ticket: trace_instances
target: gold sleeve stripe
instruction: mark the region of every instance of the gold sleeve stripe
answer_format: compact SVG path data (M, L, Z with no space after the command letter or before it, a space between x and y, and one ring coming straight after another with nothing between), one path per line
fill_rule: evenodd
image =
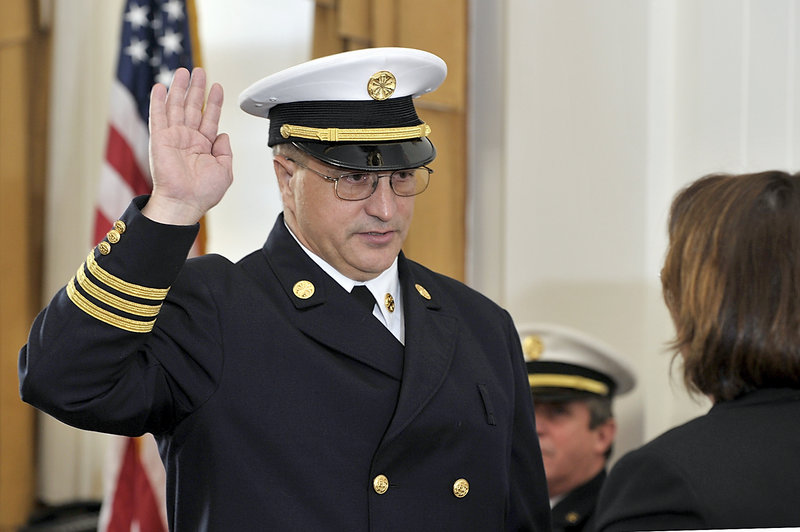
M78 283L83 290L98 300L112 307L127 313L137 315L143 317L156 317L162 305L148 305L129 301L103 290L89 280L84 272L83 264L81 265L77 272L76 276Z
M605 383L592 379L580 376L556 374L529 374L529 383L532 388L543 387L548 387L569 388L586 391L605 396L609 394L609 388Z
M431 127L424 123L416 126L389 128L374 128L356 129L334 128L317 128L297 125L283 124L280 129L281 135L285 138L294 137L331 142L360 141L385 141L411 139L430 136Z
M87 257L86 264L89 272L102 282L118 291L130 296L157 301L165 299L168 292L169 288L160 289L147 287L127 282L109 273L101 268L94 259L94 252L92 249Z
M102 322L127 331L137 333L147 333L151 331L155 323L155 320L144 322L133 320L119 316L97 306L92 303L76 290L74 286L75 277L67 285L66 289L69 298L76 306L87 314Z

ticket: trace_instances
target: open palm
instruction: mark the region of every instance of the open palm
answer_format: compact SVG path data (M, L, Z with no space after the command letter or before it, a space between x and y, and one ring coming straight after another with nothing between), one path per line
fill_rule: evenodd
M217 134L223 96L222 88L218 83L212 86L204 106L206 79L205 72L197 67L191 74L185 69L178 69L168 92L164 85L156 84L151 92L150 115L150 161L153 180L153 193L143 213L150 218L163 223L187 225L197 222L208 210L219 202L232 182L232 155L228 134Z

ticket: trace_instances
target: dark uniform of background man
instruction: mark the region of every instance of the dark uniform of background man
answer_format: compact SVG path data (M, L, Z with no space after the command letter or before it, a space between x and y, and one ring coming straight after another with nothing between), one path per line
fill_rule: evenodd
M612 398L629 391L635 386L635 377L627 362L610 347L584 333L566 327L550 324L532 324L519 328L527 363L529 381L535 404L537 429L549 491L554 532L593 530L593 516L599 492L606 475L606 464L611 451L617 428L612 411Z
M427 126L417 117L412 98L437 88L447 71L440 58L418 50L390 48L348 52L295 66L255 83L239 97L243 110L270 119L269 142L284 208L263 246L235 264L216 254L186 261L200 218L221 199L232 181L232 154L227 134L217 134L223 88L214 83L205 102L205 72L178 70L168 93L160 84L153 89L150 107L152 196L136 198L67 284L38 316L19 358L22 399L67 423L85 429L131 435L152 432L158 440L167 475L168 514L171 530L260 531L548 530L550 512L523 357L516 329L508 313L470 288L407 260L400 251L410 225L415 195L426 189L435 152Z

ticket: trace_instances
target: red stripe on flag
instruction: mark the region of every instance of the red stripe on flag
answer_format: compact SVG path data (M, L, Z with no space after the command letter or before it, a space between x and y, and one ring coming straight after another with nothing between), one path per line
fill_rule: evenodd
M129 438L126 444L112 505L111 518L105 531L110 532L129 532L136 530L151 532L166 532L160 514L154 493L139 456L138 440L134 438Z
M95 209L94 236L94 242L95 244L101 241L105 238L107 232L112 226L112 222L106 218L100 209Z
M136 196L150 193L151 188L149 175L146 175L140 167L128 143L122 135L121 135L113 125L109 126L106 156L108 162L131 188Z

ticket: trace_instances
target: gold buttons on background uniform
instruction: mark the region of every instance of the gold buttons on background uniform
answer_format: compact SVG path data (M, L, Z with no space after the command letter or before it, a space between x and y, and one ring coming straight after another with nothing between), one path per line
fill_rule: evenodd
M107 255L109 254L111 250L111 246L108 242L104 241L103 241L99 243L97 247L99 252L103 255Z
M453 491L454 495L458 498L462 498L466 496L469 491L469 484L467 480L462 477L454 482L453 487Z
M388 479L385 475L379 474L373 480L373 487L376 493L380 495L385 494L388 490L389 484Z
M107 233L106 237L108 241L112 244L117 244L120 240L120 234L117 230L113 229Z

